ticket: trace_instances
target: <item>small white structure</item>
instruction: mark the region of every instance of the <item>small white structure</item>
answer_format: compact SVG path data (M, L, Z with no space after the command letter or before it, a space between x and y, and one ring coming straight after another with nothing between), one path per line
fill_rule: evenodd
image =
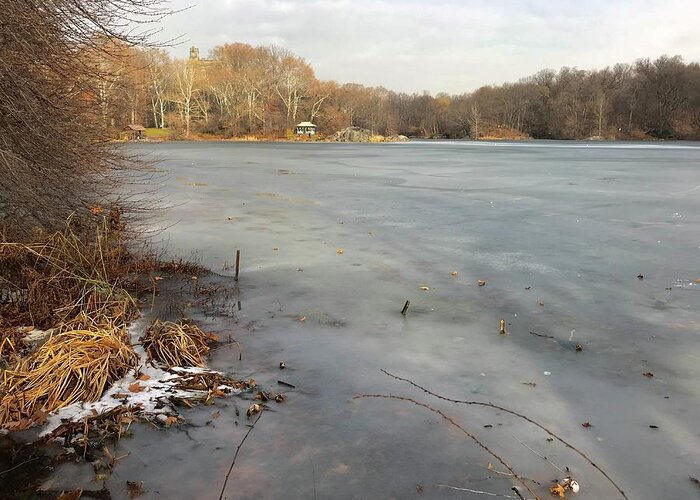
M316 134L317 126L311 122L305 121L298 124L295 129L295 133L298 135L306 135L311 136Z

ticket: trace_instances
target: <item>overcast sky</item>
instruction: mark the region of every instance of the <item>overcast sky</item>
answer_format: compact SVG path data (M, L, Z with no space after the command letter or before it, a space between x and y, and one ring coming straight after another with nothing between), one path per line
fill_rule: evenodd
M486 84L498 84L532 74L543 68L557 68L567 65L586 69L633 61L638 58L680 54L687 61L700 61L700 0L405 0L171 0L171 8L192 7L165 20L160 38L182 35L184 42L171 51L178 57L186 56L190 44L198 45L203 56L214 46L233 41L259 45L278 44L309 61L320 79L384 86L396 91L464 93Z

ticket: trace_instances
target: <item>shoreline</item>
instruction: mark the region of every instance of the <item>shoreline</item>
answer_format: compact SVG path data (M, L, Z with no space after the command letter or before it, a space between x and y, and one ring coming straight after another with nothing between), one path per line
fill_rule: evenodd
M570 139L548 138L513 138L483 137L478 139L462 138L410 138L405 141L342 141L320 140L299 140L280 138L275 139L265 138L228 138L213 136L204 138L194 138L152 139L148 138L140 140L112 140L113 144L150 144L173 143L250 143L254 144L263 143L338 144L389 144L412 143L444 143L448 142L467 143L484 143L501 142L526 143L530 142L547 143L561 142L566 143L613 144L636 143L689 143L700 142L700 139L661 139L653 138L639 139L635 138L623 139Z

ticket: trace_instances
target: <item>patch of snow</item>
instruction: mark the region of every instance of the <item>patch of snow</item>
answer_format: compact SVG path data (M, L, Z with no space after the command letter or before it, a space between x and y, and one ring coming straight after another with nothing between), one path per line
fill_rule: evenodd
M174 412L169 400L170 397L187 398L200 395L207 395L202 391L187 391L177 388L177 382L184 375L200 373L221 373L216 371L198 367L176 367L166 370L145 363L129 371L126 376L114 383L110 388L105 391L100 400L93 402L78 402L65 407L49 415L46 425L42 431L41 436L48 435L63 423L69 421L79 421L86 417L105 412L123 405L140 405L144 413L153 415L164 414L170 414ZM128 328L132 344L140 362L147 359L146 352L139 343L141 321L137 321ZM221 384L218 388L230 394L239 394L241 390ZM128 386L138 383L138 392L132 392ZM145 376L146 380L140 379L137 374Z

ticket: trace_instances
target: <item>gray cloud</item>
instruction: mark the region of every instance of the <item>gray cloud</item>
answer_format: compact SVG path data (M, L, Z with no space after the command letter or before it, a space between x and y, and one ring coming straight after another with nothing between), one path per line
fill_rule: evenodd
M645 0L589 1L493 0L489 2L473 0L403 0L208 0L193 4L193 0L173 0L170 5L176 9L191 6L189 10L172 16L164 22L161 38L183 35L186 42L172 50L175 55L184 57L190 44L197 44L203 53L219 44L236 41L257 45L278 44L305 58L315 68L318 78L383 86L395 90L411 92L422 91L460 93L473 90L481 85L514 81L546 67L557 68L564 65L591 68L632 61L640 57L656 57L664 53L681 55L687 60L700 60L700 31L696 28L700 13L700 2L692 0L649 1Z

